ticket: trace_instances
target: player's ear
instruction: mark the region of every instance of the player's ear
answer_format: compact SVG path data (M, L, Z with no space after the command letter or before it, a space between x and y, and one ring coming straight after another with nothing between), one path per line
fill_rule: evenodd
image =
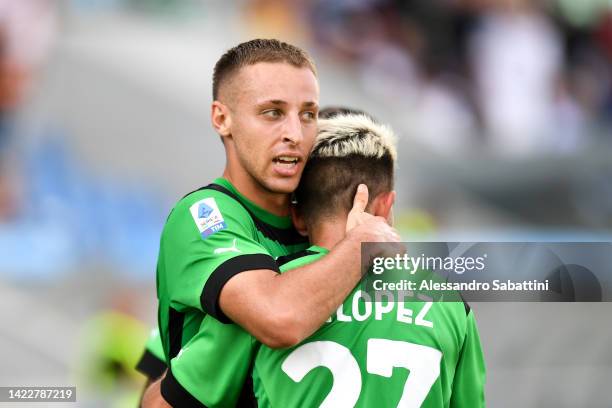
M226 105L219 101L213 101L211 108L211 121L217 133L223 137L230 136L231 134L231 115L229 109Z
M394 204L396 195L396 191L389 191L391 192L380 193L375 199L373 213L376 216L380 216L388 220L390 225L392 224L393 218L392 208Z
M298 233L303 236L308 236L308 232L306 224L304 218L300 213L295 204L291 204L290 209L293 224Z

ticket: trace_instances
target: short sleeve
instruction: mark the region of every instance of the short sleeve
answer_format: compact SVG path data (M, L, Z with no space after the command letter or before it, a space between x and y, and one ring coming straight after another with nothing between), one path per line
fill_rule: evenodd
M208 315L203 321L199 332L186 343L175 357L171 359L170 368L161 383L161 393L165 400L173 406L188 407L237 406L242 407L253 406L254 398L252 383L250 379L251 365L259 344L254 338L237 325L225 325Z
M486 371L483 352L473 311L470 311L467 317L467 321L466 336L460 354L453 381L450 407L458 408L485 407L484 385L485 386Z
M222 193L206 190L195 193L182 200L174 209L167 222L162 235L158 268L158 283L166 291L172 306L179 310L183 308L197 308L223 322L230 322L219 308L219 295L226 282L235 275L244 271L262 269L279 270L271 254L257 240L256 228L250 215L238 202Z
M141 373L148 377L149 379L154 380L162 376L167 367L165 360L159 329L155 328L151 333L145 345L145 349L143 354L136 366L136 369Z

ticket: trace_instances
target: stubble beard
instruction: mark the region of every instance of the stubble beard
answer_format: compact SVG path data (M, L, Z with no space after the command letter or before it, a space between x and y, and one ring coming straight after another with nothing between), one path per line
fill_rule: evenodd
M264 166L264 170L258 172L256 163L254 163L247 159L248 160L241 160L243 167L252 183L256 186L258 190L263 191L267 193L274 194L291 194L297 187L297 182L293 189L289 191L278 187L274 187L274 176L269 177L273 180L268 179L265 173L266 169Z

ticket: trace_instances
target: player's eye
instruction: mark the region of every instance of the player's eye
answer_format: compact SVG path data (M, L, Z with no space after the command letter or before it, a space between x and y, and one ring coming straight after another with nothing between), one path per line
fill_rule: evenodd
M261 114L268 118L272 119L276 119L280 117L281 117L281 111L277 109L270 109L263 111Z
M302 120L307 121L311 121L315 119L316 117L316 113L312 111L305 111L301 113Z

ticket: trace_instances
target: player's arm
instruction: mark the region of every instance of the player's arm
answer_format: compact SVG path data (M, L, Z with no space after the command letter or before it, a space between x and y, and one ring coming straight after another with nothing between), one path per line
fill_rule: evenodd
M232 320L246 327L255 336L271 345L291 344L301 336L306 337L323 323L360 279L360 241L399 241L399 236L381 219L362 212L367 203L367 189L358 195L346 229L352 228L345 242L334 249L338 257L335 263L322 264L327 270L314 269L307 273L301 281L297 275L290 280L278 280L277 267L273 259L257 246L238 225L244 224L237 218L229 218L230 212L224 213L224 207L220 210L227 219L227 228L202 240L198 238L187 240L192 248L191 252L179 247L179 252L190 256L170 257L173 261L186 262L186 266L181 268L180 282L172 286L174 297L183 301L189 300L193 307L200 307L206 313L220 321ZM142 407L164 407L166 403L160 390L169 384L167 374L161 383L155 382L146 392ZM278 323L289 316L297 316L305 311L309 314L300 317L307 328L299 327L291 317L291 328ZM184 351L182 359L186 373L197 363L197 359L183 359L188 353ZM216 251L215 248L231 247L234 238L240 253L229 251ZM183 236L189 233L191 224L185 223L185 229L174 226ZM203 271L209 274L204 283L196 284ZM186 245L184 240L170 240L173 245ZM169 219L170 224L179 219L181 211L175 211L177 217ZM257 264L269 264L270 268L252 267ZM330 280L328 275L343 275L343 279L334 277ZM294 335L294 330L304 330L302 335ZM257 275L259 279L237 279ZM157 281L163 283L175 274ZM224 206L230 207L231 203L225 201ZM175 378L175 364L171 364ZM232 302L232 291L237 293ZM261 316L263 310L267 311L266 316ZM195 260L202 258L203 264ZM295 312L287 315L287 310Z
M399 236L387 223L383 218L373 216L364 212L368 199L367 187L363 185L356 194L353 208L349 214L345 239L335 246L327 256L317 262L280 274L272 270L250 270L236 275L226 282L220 293L219 302L221 310L228 318L242 326L262 343L272 348L283 348L295 345L316 331L343 301L361 278L360 254L361 242L399 242Z
M162 379L160 378L152 383L146 390L143 396L141 406L143 408L171 408L171 405L167 403L165 399L161 396L161 383Z
M476 323L473 312L470 310L467 319L467 326L466 335L457 366L453 381L450 407L457 408L485 407L484 385L485 386L486 371L483 353Z

